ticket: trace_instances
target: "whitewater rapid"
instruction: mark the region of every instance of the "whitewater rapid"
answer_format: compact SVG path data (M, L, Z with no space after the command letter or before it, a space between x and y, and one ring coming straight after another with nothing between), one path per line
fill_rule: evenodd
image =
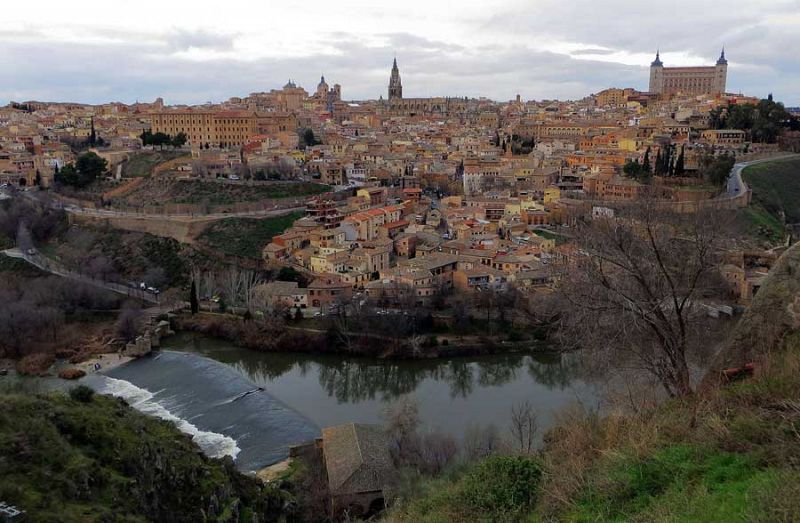
M156 394L124 380L104 376L103 380L97 385L97 392L110 395L124 399L130 406L143 413L174 423L179 430L192 437L194 441L208 457L217 458L228 456L235 459L241 450L235 439L215 432L203 431L188 421L175 415L154 399Z

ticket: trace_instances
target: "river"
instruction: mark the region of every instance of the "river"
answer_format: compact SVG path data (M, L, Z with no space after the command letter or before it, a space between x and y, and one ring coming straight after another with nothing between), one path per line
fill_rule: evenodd
M124 396L136 409L175 422L181 430L191 435L206 453L213 456L232 455L241 470L253 471L285 458L291 445L315 438L322 427L349 422L381 423L384 409L405 395L417 401L424 430L444 430L458 437L471 427L493 424L501 431L508 429L512 405L528 400L535 410L542 430L552 425L554 412L576 401L591 405L597 403L597 388L575 377L575 368L567 357L521 354L511 354L447 359L390 361L353 357L282 353L264 353L236 347L227 342L187 333L165 339L161 351L109 371L106 375L88 375L85 382L101 392Z

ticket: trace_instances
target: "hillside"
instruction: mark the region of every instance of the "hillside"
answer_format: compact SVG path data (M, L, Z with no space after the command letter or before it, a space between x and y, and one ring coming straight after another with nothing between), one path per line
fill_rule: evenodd
M279 521L286 493L264 486L258 481L237 472L231 460L214 460L204 457L194 443L171 424L139 413L120 400L94 395L87 387L79 387L68 394L33 395L0 392L0 500L25 510L29 521L45 522L246 521Z
M416 478L401 489L401 501L385 518L391 522L445 522L468 516L471 521L630 521L665 522L800 521L800 324L795 310L800 294L800 244L785 252L754 301L752 308L740 320L713 368L724 362L756 362L755 373L751 378L719 386L718 374L709 377L705 390L689 400L673 400L652 408L633 397L625 399L625 406L603 414L577 407L559 415L559 424L544 436L544 448L516 463L498 463L497 456L463 466L440 479ZM516 496L500 496L511 487ZM533 467L538 467L542 474L530 475ZM496 470L490 477L483 472L486 468Z
M798 157L751 165L743 171L744 180L753 191L754 203L763 207L768 213L778 218L785 217L786 223L800 223L800 157Z

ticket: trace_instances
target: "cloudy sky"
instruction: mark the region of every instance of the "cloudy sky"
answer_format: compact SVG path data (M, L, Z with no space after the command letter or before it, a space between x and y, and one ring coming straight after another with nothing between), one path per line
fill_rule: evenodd
M658 46L665 66L713 64L724 44L729 62L728 91L764 96L770 92L788 105L800 105L800 0L675 0L668 2L605 0L403 0L395 2L384 0L223 0L186 2L174 0L30 0L3 5L0 32L0 103L28 100L93 102L151 100L161 95L167 103L202 103L280 87L290 78L312 92L323 72L329 84L340 83L345 99L367 99L385 95L392 58L397 55L406 96L484 96L505 101L520 93L524 99L579 98L609 86L647 88L648 67Z

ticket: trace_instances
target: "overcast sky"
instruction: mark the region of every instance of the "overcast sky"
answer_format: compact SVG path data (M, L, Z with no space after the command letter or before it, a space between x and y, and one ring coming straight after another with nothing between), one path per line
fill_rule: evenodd
M397 55L405 96L484 96L503 101L520 94L525 99L576 99L610 86L647 89L649 65L658 46L665 66L714 64L724 44L729 62L728 91L762 96L770 92L788 105L800 105L800 0L674 0L666 2L607 0L400 0L310 0L303 2L264 0L103 0L31 0L3 3L0 31L0 103L25 100L93 102L152 100L160 96L169 104L215 101L281 87L290 77L311 92L324 72L328 84L340 83L345 100L385 97L392 58Z

